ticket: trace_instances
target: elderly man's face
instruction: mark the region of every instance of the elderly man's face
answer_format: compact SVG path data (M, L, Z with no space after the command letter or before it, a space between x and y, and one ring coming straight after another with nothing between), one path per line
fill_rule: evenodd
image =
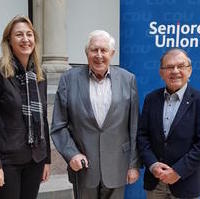
M163 65L161 69L160 70L160 74L162 78L165 82L169 91L169 92L173 93L182 88L187 82L192 72L192 69L188 62L187 57L182 52L178 51L172 51L172 52L166 55L163 60Z
M109 66L112 58L114 54L114 50L111 50L109 46L108 39L101 36L100 36L92 38L92 39L89 46L87 55L88 61L89 66L91 69L99 79L103 78L104 76L104 75L108 69Z

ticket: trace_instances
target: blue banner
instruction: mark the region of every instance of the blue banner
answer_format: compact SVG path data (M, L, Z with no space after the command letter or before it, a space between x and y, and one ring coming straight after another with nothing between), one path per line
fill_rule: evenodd
M200 49L199 51L200 43L200 18L199 14L200 6L200 0L185 0L181 1L177 0L145 0L141 1L131 0L122 0L120 4L120 65L123 67L136 74L139 91L141 105L142 105L144 97L148 92L156 88L163 86L163 83L159 75L159 62L161 56L166 49L173 47L180 47L187 51L190 58L191 58L193 71L190 83L196 88L200 88Z
M123 67L132 72L136 75L140 100L140 107L142 107L144 98L146 94L155 89L164 86L164 82L160 78L159 73L160 59L162 55L168 48L175 47L180 47L187 51L188 54L192 61L192 68L193 70L190 82L194 88L200 89L200 49L199 51L200 43L200 18L199 14L200 6L200 0L143 0L139 1L133 0L122 0L120 3L120 66ZM127 186L125 199L141 199L146 197L144 195L142 177L136 185Z

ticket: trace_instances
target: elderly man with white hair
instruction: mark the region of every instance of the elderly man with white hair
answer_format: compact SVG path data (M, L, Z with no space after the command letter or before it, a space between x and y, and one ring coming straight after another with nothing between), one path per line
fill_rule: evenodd
M102 30L97 30L90 33L85 50L88 61L88 66L77 67L69 70L64 73L61 78L56 96L52 124L51 136L57 149L68 164L69 180L74 184L74 194L76 199L124 199L124 187L126 183L133 183L138 179L139 175L138 169L140 165L136 147L136 139L138 120L138 95L135 76L122 68L110 65L111 60L115 52L115 40L110 34Z

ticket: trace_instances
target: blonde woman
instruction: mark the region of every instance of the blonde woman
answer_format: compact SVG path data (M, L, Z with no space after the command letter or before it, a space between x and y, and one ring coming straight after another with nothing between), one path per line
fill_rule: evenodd
M0 147L0 199L36 199L41 181L45 181L49 178L50 150L47 116L47 103L46 99L47 93L46 89L47 85L44 73L39 65L38 46L38 37L33 27L31 22L27 17L21 16L16 16L9 22L4 31L1 43L2 51L2 56L0 62Z

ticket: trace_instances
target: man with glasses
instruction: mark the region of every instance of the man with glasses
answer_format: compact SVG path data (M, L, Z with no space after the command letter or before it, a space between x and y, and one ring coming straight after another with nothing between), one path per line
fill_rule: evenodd
M160 63L160 74L162 78L166 83L166 87L154 91L146 96L144 103L137 139L138 143L139 152L146 167L144 178L144 187L147 192L147 199L196 199L200 194L200 93L189 86L188 80L191 75L192 71L191 61L187 54L183 49L174 48L167 51L162 57Z

